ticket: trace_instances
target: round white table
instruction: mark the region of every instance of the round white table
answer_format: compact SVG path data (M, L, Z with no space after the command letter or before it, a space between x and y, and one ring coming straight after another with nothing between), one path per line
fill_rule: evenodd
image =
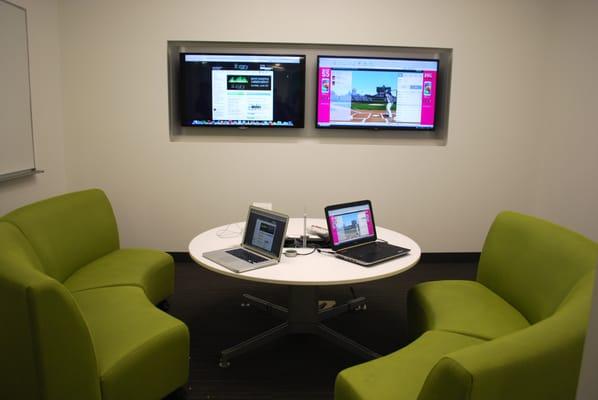
M408 270L420 260L421 250L417 243L408 237L397 232L376 226L377 238L385 240L392 244L411 249L409 254L369 267L365 267L342 260L332 255L318 252L294 257L282 256L279 264L241 273L236 273L203 257L204 252L232 247L241 244L245 222L215 228L204 232L195 237L189 244L189 252L194 261L203 267L217 273L241 279L289 286L289 297L288 308L277 305L248 294L243 295L246 299L259 308L283 319L285 322L265 332L221 352L220 366L227 367L231 358L258 347L286 334L299 333L307 333L316 334L328 339L365 359L377 358L378 354L322 324L324 320L350 310L363 309L366 301L363 297L355 298L344 304L321 310L318 305L317 286L344 285L377 280L395 275ZM302 235L304 222L302 218L290 218L287 237L298 237ZM307 226L317 225L325 228L326 222L322 219L307 219ZM308 253L313 249L297 248L298 253Z

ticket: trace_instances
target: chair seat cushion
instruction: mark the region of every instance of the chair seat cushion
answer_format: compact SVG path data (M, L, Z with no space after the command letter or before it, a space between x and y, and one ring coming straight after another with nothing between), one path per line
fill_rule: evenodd
M118 249L80 268L63 283L71 292L104 287L129 285L142 288L151 302L156 304L170 296L174 290L174 263L171 256L161 251L146 249Z
M336 378L335 389L335 400L367 400L371 399L382 400L416 400L429 373L437 362L445 355L462 348L486 342L483 340L465 335L441 331L430 331L425 333L409 345L391 354L341 371Z
M149 301L141 288L130 286L121 286L93 289L73 293L73 295L89 328L94 345L100 376L100 381L103 400L116 399L144 399L157 398L158 393L164 396L187 382L188 376L189 334L185 324L158 309Z
M441 330L459 333L486 339L493 339L527 327L529 323L521 313L496 294L478 282L462 280L446 280L421 283L412 288L409 293L408 302L409 330L415 335L428 330Z

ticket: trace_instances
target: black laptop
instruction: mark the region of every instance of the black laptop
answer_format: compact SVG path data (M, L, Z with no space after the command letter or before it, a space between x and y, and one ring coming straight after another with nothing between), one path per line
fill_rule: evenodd
M371 202L367 200L332 205L325 208L325 215L327 223L331 247L337 256L351 262L366 266L370 266L408 254L410 249L390 244L384 241L378 241Z

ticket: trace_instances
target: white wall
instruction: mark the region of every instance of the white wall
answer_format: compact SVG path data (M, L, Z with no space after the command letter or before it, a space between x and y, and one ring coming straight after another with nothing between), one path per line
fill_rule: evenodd
M550 28L546 40L550 44L545 63L546 69L543 94L544 101L542 119L545 123L538 140L541 157L535 210L538 214L558 223L562 223L598 241L598 128L596 114L598 107L598 80L595 75L598 68L598 48L595 43L598 36L598 26L595 22L598 11L598 2L593 0L579 0L572 2L556 2L548 24Z
M537 100L544 86L539 73L544 67L548 13L543 1L461 2L432 1L420 4L408 1L379 1L374 8L357 1L318 1L286 2L261 0L252 3L250 12L246 2L150 1L62 1L60 9L64 91L67 182L69 190L97 186L106 190L115 207L125 245L155 247L182 252L195 234L207 228L243 218L250 201L272 201L276 209L298 216L306 205L309 215L321 215L325 204L368 197L373 200L378 224L405 232L415 238L425 251L479 251L488 226L500 209L534 212L533 187L538 171L538 122L544 114ZM188 142L170 142L168 134L166 40L338 43L446 47L454 48L450 126L447 146L426 146L403 141L361 141L284 138L284 132L273 132L273 136L221 140L213 135ZM335 178L329 174L336 160L361 159L368 168ZM253 167L260 178L252 182L233 183ZM243 12L230 12L239 6Z
M60 67L61 63L58 23L58 8L55 0L10 0L15 4L26 9L28 22L31 92L32 113L36 163L37 169L46 170L43 174L0 183L0 215L25 204L54 195L62 193L66 190L64 155L63 120L61 77Z

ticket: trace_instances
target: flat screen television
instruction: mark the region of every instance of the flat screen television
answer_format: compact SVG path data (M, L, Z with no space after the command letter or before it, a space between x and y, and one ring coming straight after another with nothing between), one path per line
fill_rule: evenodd
M181 125L186 126L266 127L304 128L305 78L305 55L229 54L180 53L180 88L179 106Z
M438 60L428 59L381 58L338 56L328 56L320 55L317 62L317 83L316 128L402 129L421 130L435 130L437 115L436 101L437 93Z

